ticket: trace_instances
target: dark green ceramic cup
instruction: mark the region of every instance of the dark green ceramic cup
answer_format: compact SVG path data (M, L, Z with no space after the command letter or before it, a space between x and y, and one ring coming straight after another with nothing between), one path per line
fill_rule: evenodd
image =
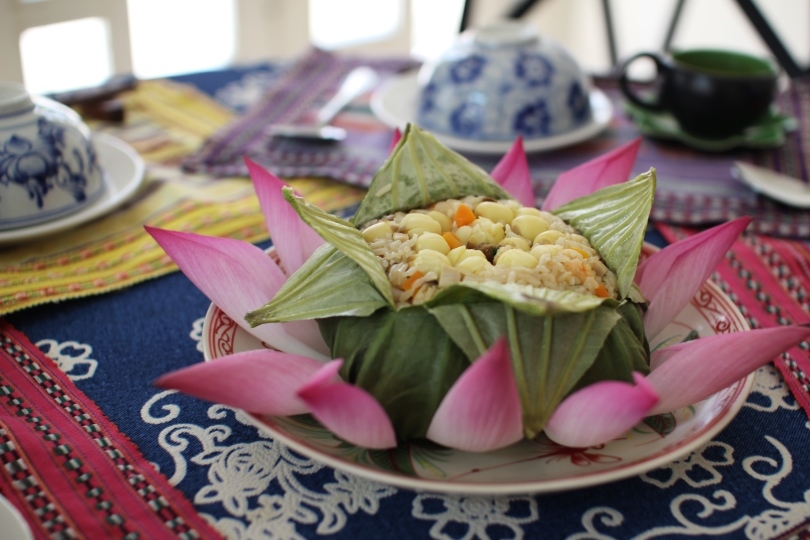
M763 58L728 50L696 49L675 52L670 55L648 52L637 53L623 63L620 78L620 87L626 98L635 106L654 112L668 112L674 116L683 131L697 137L717 139L729 137L740 133L766 116L777 91L778 70L773 62ZM648 85L645 94L640 93L638 81L629 80L628 71L630 65L641 58L650 58L656 65L656 77L652 82L657 91L651 93Z

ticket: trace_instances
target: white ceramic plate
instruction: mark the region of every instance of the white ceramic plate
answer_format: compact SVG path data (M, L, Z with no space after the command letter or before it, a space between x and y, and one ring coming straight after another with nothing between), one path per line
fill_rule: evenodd
M755 191L789 206L806 209L810 207L810 187L798 179L787 176L768 169L741 162L735 162L731 172L733 176L746 184Z
M33 536L27 523L17 509L6 499L0 494L0 537L4 540L32 540Z
M372 95L371 108L374 114L388 126L402 130L407 124L416 122L416 113L418 93L417 72L411 72L391 77ZM561 135L531 139L524 139L524 148L526 152L536 152L554 149L570 145L590 139L607 127L613 117L613 107L608 97L597 88L590 93L590 102L592 113L591 123ZM434 133L435 138L449 147L459 151L482 154L502 154L508 151L512 145L512 141L479 141L452 137Z
M127 143L107 134L97 133L93 136L99 162L106 174L107 190L99 199L81 210L58 219L28 227L24 227L0 232L0 245L12 244L35 239L73 228L110 212L131 197L143 182L145 168L142 158Z
M483 495L550 492L596 485L636 475L681 458L709 441L731 421L745 402L753 380L753 374L701 402L671 414L659 416L637 426L623 437L606 444L586 449L575 449L559 446L543 436L489 453L468 453L444 448L427 442L404 444L390 451L369 451L341 441L307 415L283 418L251 416L256 426L274 438L313 460L368 479L414 490ZM701 336L749 329L745 319L728 297L713 283L707 282L699 290L689 305L650 345L675 337L682 339L692 330L697 330ZM213 304L206 315L202 332L205 360L211 360L236 352L261 348L262 343L242 329Z

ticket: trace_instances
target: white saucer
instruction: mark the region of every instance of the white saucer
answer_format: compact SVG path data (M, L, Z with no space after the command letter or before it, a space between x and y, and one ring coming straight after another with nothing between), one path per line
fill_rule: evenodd
M107 191L99 199L78 212L44 223L0 232L0 245L4 245L31 240L76 227L111 211L131 197L143 182L145 166L141 157L125 142L115 137L97 132L93 137L99 163L106 173Z
M32 540L33 536L27 523L17 509L6 499L0 494L0 527L1 537L5 540Z
M402 130L409 123L415 123L418 92L417 72L410 72L394 76L383 84L372 96L370 105L373 113L388 126ZM566 146L592 138L608 126L613 116L613 107L608 97L601 90L593 89L589 97L592 114L592 121L586 125L561 135L532 139L524 139L524 148L527 153L554 149ZM483 154L503 154L511 148L513 141L483 141L464 139L433 133L437 140L458 151Z
M806 209L810 207L810 187L798 179L783 175L774 171L741 162L735 162L732 168L732 175L745 183L755 191L790 206Z

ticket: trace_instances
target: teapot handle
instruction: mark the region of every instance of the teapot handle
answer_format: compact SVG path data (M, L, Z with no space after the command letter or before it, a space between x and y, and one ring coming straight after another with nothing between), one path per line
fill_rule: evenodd
M653 111L662 111L665 107L662 94L662 84L671 68L661 55L655 53L645 52L641 52L629 58L623 63L619 81L621 90L626 98L631 102L641 108ZM644 57L652 59L656 67L656 75L654 79L649 82L658 84L658 90L656 94L647 95L643 98L636 93L633 84L639 82L630 80L628 76L628 71L631 64L637 60Z

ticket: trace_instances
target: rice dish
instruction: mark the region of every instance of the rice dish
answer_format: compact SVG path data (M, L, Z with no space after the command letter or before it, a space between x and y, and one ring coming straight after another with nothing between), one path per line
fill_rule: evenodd
M654 169L626 182L608 186L542 212L524 192L519 200L485 171L440 144L432 135L410 126L372 181L351 221L331 215L284 187L283 194L304 222L325 240L268 302L244 316L251 326L268 323L314 320L332 358L340 360L340 378L372 395L385 411L399 441L427 438L430 423L449 391L493 347L507 346L521 414L518 428L527 439L536 437L566 395L602 380L633 382L636 374L648 374L650 351L643 323L646 301L633 284L655 189Z
M390 214L364 224L360 228L372 251L379 257L393 288L394 298L398 305L419 304L431 300L436 292L453 284L472 281L524 285L589 294L604 298L617 298L616 275L606 266L588 240L556 215L525 206L511 199L496 200L479 196L468 196L461 199L442 200L426 208Z

